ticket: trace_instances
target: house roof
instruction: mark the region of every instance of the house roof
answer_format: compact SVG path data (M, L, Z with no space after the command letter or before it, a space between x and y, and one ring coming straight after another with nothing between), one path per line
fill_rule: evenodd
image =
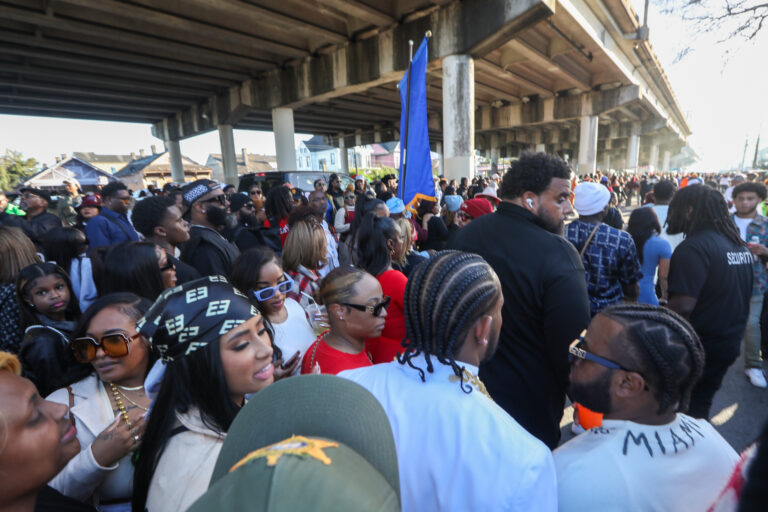
M244 174L250 172L268 171L276 169L276 157L271 155L249 154L247 156L247 163L244 164L242 153L236 155L236 158L238 174ZM223 164L223 159L221 154L209 154L207 163L210 165L210 161L213 160Z
M162 152L133 160L113 175L118 178L125 178L146 170L149 171L166 172L170 170L170 165L168 161L167 152ZM187 157L182 155L182 163L185 171L203 171L210 168L201 165Z
M98 154L91 152L73 152L73 156L87 162L96 163L102 163L122 162L127 163L131 161L131 155L120 155Z
M316 135L311 138L303 142L308 151L313 152L325 151L330 150L337 149L336 147L331 145L327 144L323 136Z
M385 142L372 144L372 155L379 156L391 154L395 152L398 146L399 142L395 141L393 142Z
M73 156L70 158L51 167L46 168L32 175L23 182L23 186L29 186L41 188L46 188L61 187L65 178L73 178L77 179L81 186L90 186L103 185L116 180L112 175L94 166L89 162Z

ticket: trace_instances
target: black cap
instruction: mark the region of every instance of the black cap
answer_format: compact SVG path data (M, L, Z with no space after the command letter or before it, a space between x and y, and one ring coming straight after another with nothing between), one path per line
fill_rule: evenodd
M20 190L21 193L31 193L40 197L46 200L47 202L51 203L51 198L50 194L46 191L37 188L27 187Z
M247 204L251 202L250 197L243 193L234 193L230 198L230 211L234 213L239 210Z

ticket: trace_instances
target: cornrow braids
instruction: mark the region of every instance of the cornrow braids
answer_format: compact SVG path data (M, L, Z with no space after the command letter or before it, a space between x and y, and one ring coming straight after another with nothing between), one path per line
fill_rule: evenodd
M747 245L741 238L739 232L730 216L724 199L719 192L705 185L690 185L677 192L670 203L667 224L668 228L667 233L674 234L682 232L689 235L704 229L712 229L721 234L734 244L742 246ZM688 215L689 208L692 212L689 220Z
M463 368L454 360L469 330L477 319L488 313L501 296L501 287L497 275L483 258L475 254L453 251L442 251L415 267L407 282L404 298L404 312L407 336L403 342L404 352L398 359L401 364L407 364L419 372L421 379L425 380L424 370L413 365L413 359L421 354L425 357L428 372L433 373L432 357L442 364L449 365L460 380L461 390L470 394L473 388L464 382Z
M704 349L693 327L682 317L667 308L635 303L625 303L610 306L600 313L624 325L624 346L640 372L648 382L654 396L659 403L658 414L664 414L672 405L677 404L676 411L683 412L687 411L692 390L702 374L705 361Z

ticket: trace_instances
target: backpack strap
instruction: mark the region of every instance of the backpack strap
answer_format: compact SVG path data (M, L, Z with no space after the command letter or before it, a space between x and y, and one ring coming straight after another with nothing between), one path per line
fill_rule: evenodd
M592 240L598 229L600 225L599 222L592 230L579 253L582 258L588 246Z

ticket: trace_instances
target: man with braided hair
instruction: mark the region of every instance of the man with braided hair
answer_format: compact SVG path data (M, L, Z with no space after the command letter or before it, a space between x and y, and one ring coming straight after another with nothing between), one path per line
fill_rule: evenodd
M753 257L728 212L724 199L720 193L706 185L690 185L675 194L669 206L666 229L669 234L684 233L687 237L675 250L671 258L668 282L669 301L668 307L689 320L695 329L706 352L706 364L701 378L693 391L688 412L692 417L708 419L712 401L729 367L738 357L748 317L753 286Z
M740 458L707 420L693 418L684 414L693 389L704 368L704 349L694 329L686 320L668 309L642 304L620 304L606 308L594 318L585 333L571 345L570 397L590 409L604 414L603 424L576 437L554 451L558 482L558 499L560 512L592 510L706 511L727 483L733 468Z
M403 511L491 510L552 511L557 510L556 485L552 456L545 445L526 431L488 396L484 386L477 376L478 366L492 356L498 344L501 325L501 311L504 300L498 276L480 256L456 251L444 251L414 267L405 290L404 307L406 330L405 352L392 362L341 372L339 376L353 380L367 389L377 398L389 418L397 450Z

